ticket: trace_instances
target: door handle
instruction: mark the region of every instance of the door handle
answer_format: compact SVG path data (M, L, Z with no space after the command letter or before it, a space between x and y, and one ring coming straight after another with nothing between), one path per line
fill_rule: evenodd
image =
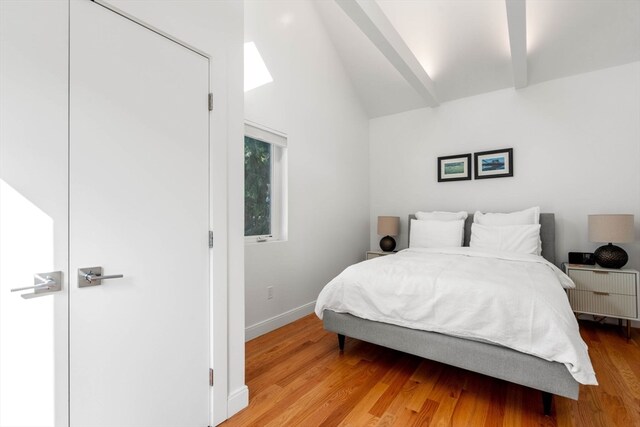
M125 277L121 274L112 275L108 275L104 276L104 275L91 274L87 274L83 277L90 282L96 280L101 280L118 278L122 278Z
M33 293L20 294L22 298L27 299L46 295L62 290L62 271L56 271L54 272L34 274L34 285L32 286L22 287L11 289L11 292L15 292L33 289Z
M18 288L11 289L10 291L13 292L21 291L31 289L37 290L38 289L50 289L50 285L56 282L53 280L47 279L47 281L33 286L22 287Z
M110 279L124 278L124 274L103 275L103 267L91 267L89 268L84 268L78 269L78 287L85 287L101 285L103 280Z

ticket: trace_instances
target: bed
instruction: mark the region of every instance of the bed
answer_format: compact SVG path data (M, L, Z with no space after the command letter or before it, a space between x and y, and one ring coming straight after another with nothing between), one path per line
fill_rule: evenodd
M550 414L553 394L577 400L579 391L579 383L563 363L551 361L493 343L453 336L437 332L432 332L378 321L368 320L339 310L323 309L321 313L325 330L338 334L339 351L344 351L344 337L354 338L493 377L536 389L542 392L543 411L546 415ZM554 214L544 214L540 215L540 236L543 258L555 265L555 221ZM464 246L469 246L470 232L473 221L473 215L469 215L464 224ZM415 216L409 215L409 225Z

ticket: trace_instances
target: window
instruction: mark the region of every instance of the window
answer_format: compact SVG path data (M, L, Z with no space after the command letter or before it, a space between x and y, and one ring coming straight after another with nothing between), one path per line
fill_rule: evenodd
M286 155L287 139L286 135L281 133L253 123L245 122L244 154L245 180L244 192L245 204L245 238L247 242L263 242L277 240L286 240Z

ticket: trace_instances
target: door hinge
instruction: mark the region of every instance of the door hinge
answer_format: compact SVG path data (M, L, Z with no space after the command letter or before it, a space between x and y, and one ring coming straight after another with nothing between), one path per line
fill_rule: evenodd
M213 248L213 231L209 231L209 248Z
M211 111L213 110L213 95L214 94L210 93L208 95L208 110Z
M212 386L214 385L214 371L211 367L209 370L209 385Z

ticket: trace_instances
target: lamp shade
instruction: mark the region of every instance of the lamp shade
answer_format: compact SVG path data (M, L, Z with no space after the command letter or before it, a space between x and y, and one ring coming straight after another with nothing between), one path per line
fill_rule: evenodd
M399 224L400 218L395 216L378 216L377 235L390 236L397 236L399 233Z
M634 215L630 214L604 214L600 215L588 215L589 240L592 242L609 243L629 243L635 241L634 219Z

